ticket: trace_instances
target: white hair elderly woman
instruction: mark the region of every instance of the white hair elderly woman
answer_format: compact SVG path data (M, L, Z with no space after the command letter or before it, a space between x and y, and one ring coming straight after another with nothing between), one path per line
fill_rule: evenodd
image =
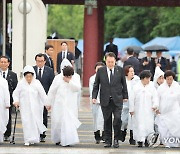
M24 142L26 146L29 146L30 144L39 143L40 139L40 134L42 134L45 130L46 132L46 128L43 124L43 112L44 104L46 100L46 94L40 82L35 78L35 74L34 70L32 66L25 66L24 70L23 71L24 78L19 82L13 94L14 103L13 103L15 107L20 107L20 111L23 129L24 135Z
M51 108L51 140L58 145L66 146L73 145L79 142L79 140L77 130L81 123L79 122L78 117L78 105L77 101L78 99L78 95L81 89L80 77L74 74L74 70L72 66L69 61L66 60L68 59L64 59L61 64L61 73L59 74L55 77L53 82L48 93L48 97L46 105L47 105L47 109L50 110Z
M3 137L6 130L6 127L8 123L9 115L9 110L8 110L10 106L10 96L8 88L8 84L6 80L2 77L0 75L0 97L1 95L0 100L0 143L3 142Z

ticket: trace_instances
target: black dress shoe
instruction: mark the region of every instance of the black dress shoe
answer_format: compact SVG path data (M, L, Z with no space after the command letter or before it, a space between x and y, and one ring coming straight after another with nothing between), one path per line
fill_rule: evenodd
M60 145L60 142L57 142L56 145Z
M100 140L96 140L96 144L100 144Z
M131 145L136 145L136 141L133 139L129 139L130 146Z
M10 141L10 137L6 136L4 136L4 141L6 142Z
M138 147L143 147L143 142L136 142L138 143Z
M120 139L123 143L124 142L126 137L127 132L126 128L123 132L122 129L120 135Z
M119 143L118 140L114 140L113 146L114 148L118 148L119 147Z
M40 138L40 142L45 142L45 138L41 137Z
M149 147L149 143L148 143L146 138L144 145L146 146L144 147Z
M104 144L104 147L107 148L111 147L111 143L108 143L108 142Z

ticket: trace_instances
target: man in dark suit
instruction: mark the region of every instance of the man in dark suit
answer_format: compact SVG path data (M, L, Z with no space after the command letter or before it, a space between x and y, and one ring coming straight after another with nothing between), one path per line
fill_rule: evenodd
M109 41L110 44L106 46L105 53L105 54L109 52L113 52L116 56L116 60L117 60L118 54L118 49L117 45L113 44L113 38L110 38Z
M69 52L68 50L68 46L67 42L63 42L62 41L61 46L62 51L58 53L57 58L57 72L60 73L61 71L60 66L61 68L61 63L64 58L68 59L71 63L72 64L74 64L74 57L73 53Z
M168 62L166 58L164 57L162 57L162 53L163 52L160 51L156 52L156 55L157 57L155 61L156 61L156 66L159 66L164 73L166 71L168 66Z
M47 66L45 66L46 60L44 54L40 54L42 53L38 54L35 57L36 62L36 66L34 66L34 69L36 73L36 77L41 83L46 93L47 94L54 78L54 73L52 69L53 68L51 68ZM47 128L48 118L47 119L48 112L47 110L44 106L43 119L43 123ZM45 131L44 133L40 135L40 142L45 142L45 136L46 138Z
M54 65L53 61L51 57L54 51L54 47L51 45L46 45L45 48L45 55L44 53L46 61L45 65L53 69L54 72Z
M135 57L133 56L134 54L134 52L132 48L128 48L127 50L128 58L124 63L123 68L128 65L132 65L134 69L135 73L135 75L139 75L140 71L140 64L139 60Z
M113 126L114 130L114 140L113 147L118 149L119 145L118 141L120 136L121 122L121 114L123 103L123 98L125 102L126 100L127 102L128 96L127 87L124 72L122 68L118 66L115 66L116 58L115 54L111 52L110 52L106 54L106 66L98 69L95 80L92 95L92 102L96 104L96 101L99 89L100 87L100 104L102 109L104 120L105 143L104 147L111 147L112 143L112 113L114 116Z
M152 52L151 51L147 51L146 54L147 56L141 59L141 68L142 72L144 70L149 70L151 72L152 76L152 78L151 78L152 80L155 72L156 63L155 62L155 58L152 58Z
M4 141L10 141L11 131L11 127L12 121L11 117L12 111L13 104L12 106L13 101L12 94L16 87L18 82L17 78L17 74L12 71L8 69L10 64L10 62L9 58L5 56L1 56L0 59L0 65L1 73L2 77L6 79L8 83L10 95L10 101L11 107L9 109L9 121L8 123L6 132L4 134Z

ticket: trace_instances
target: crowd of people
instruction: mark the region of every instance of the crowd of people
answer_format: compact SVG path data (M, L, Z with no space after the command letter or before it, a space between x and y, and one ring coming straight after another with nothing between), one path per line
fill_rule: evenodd
M179 118L180 120L180 86L175 80L176 76L174 72L168 69L167 60L162 56L162 52L157 52L157 58L152 58L152 52L148 51L147 56L140 60L134 56L134 51L131 47L127 49L127 59L124 63L123 67L117 66L117 53L112 52L110 49L116 50L116 46L110 45L106 50L105 59L105 63L101 62L97 62L95 66L95 74L89 78L90 103L93 117L93 128L96 145L103 141L105 148L112 147L119 148L119 141L125 142L128 131L130 135L129 142L132 145L138 145L138 147L151 146L151 142L148 138L151 134L155 133L155 126L158 126L158 139L160 143L167 147L179 147L180 133ZM4 56L0 56L0 68L1 72L0 81L0 93L2 97L0 99L0 142L6 141L10 141L12 120L11 119L13 104L17 111L19 109L21 117L24 137L24 145L28 146L32 144L46 141L46 133L48 126L48 111L51 111L51 141L57 145L66 146L73 145L79 142L79 139L77 130L81 124L78 118L78 107L80 102L81 92L81 81L78 73L78 67L74 68L75 62L78 58L68 51L68 42L61 42L62 51L57 54L57 66L55 71L53 60L51 56L54 49L52 45L46 45L44 54L40 53L35 56L36 66L25 66L23 70L23 77L18 83L17 75L9 69L10 62L8 57ZM54 72L57 72L56 76Z

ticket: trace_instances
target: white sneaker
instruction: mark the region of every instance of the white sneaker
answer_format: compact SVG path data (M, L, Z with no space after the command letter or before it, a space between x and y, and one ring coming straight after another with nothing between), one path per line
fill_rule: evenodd
M26 146L27 146L31 145L28 143L23 144Z

